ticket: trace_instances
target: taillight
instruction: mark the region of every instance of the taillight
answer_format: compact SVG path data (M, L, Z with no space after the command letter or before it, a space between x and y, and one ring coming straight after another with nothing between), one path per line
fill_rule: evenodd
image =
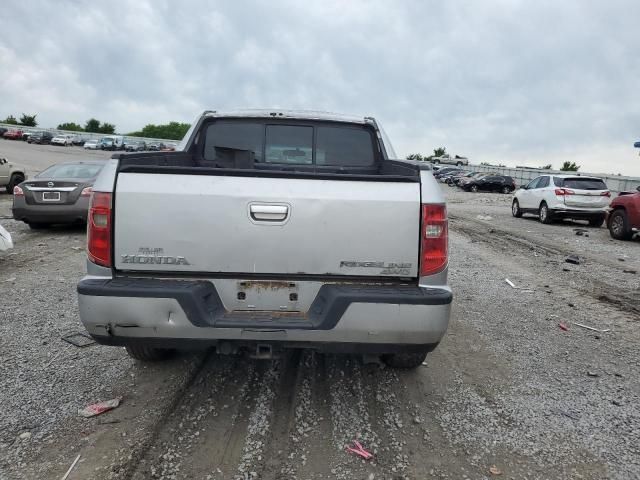
M601 193L601 196L605 196L610 198L611 196L611 192L609 191L605 191Z
M568 195L572 195L576 193L572 190L564 188L559 188L561 189L555 189L555 195L560 196Z
M420 276L432 275L441 271L446 267L448 260L448 225L447 214L445 205L435 205L423 204L422 209L421 235L420 254Z
M22 188L18 186L14 186L13 193L14 196L24 196L24 192Z
M87 187L83 189L81 193L81 196L86 197L86 196L90 196L92 192L92 187Z
M94 263L107 267L111 267L111 219L112 197L111 193L93 192L90 203L88 218L87 241L87 253L90 260Z

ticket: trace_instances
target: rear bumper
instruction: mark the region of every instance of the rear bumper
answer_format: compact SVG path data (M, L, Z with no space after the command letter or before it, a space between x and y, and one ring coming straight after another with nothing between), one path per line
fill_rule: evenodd
M398 350L427 349L440 341L448 327L452 295L448 288L428 288L413 286L366 286L325 284L320 290L307 313L285 312L226 311L213 285L207 281L186 281L131 279L104 280L87 277L78 284L80 316L85 328L100 343L112 345L139 343L168 347L176 347L193 344L202 346L213 345L221 342L256 343L265 342L290 347L306 347L330 351L390 353Z
M581 219L590 219L596 217L605 217L607 213L606 208L568 208L560 206L552 209L552 214L556 217L562 218Z
M14 198L14 204L12 210L14 219L28 223L67 223L86 222L89 204L89 197L81 197L75 204L67 205L59 205L51 204L47 205L39 204L27 204L23 197Z

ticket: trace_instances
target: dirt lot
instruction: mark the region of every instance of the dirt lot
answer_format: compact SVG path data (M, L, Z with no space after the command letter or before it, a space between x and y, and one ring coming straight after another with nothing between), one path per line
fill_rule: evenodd
M0 479L60 479L79 453L81 457L69 479L236 479L422 479L426 478L483 479L640 478L640 386L638 381L640 300L640 275L623 271L640 271L640 242L613 242L605 229L587 228L589 237L574 235L580 224L542 225L533 220L511 218L509 208L510 196L456 192L444 187L449 200L451 249L450 280L455 294L453 319L447 336L423 367L410 373L363 363L361 358L293 352L274 362L218 356L208 351L179 355L162 364L142 365L129 359L123 349L95 346L77 348L60 340L63 334L83 331L78 320L75 287L84 269L83 229L58 229L36 232L10 219L10 196L0 194L0 222L13 234L16 246L11 255L0 259ZM79 418L77 410L90 403L120 396L124 399L118 409L91 419ZM376 454L374 461L366 462L344 452L344 445L356 438ZM567 254L576 253L584 260L578 266L563 262ZM608 331L598 332L578 327L575 322ZM490 473L492 467L503 473L499 476ZM509 287L506 277L521 289Z

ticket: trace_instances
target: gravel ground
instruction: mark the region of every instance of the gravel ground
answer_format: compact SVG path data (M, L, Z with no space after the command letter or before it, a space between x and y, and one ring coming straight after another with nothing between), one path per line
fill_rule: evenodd
M637 382L640 275L622 273L622 269L640 270L640 242L612 242L606 230L588 228L589 237L574 235L579 224L548 225L509 216L510 196L456 192L445 187L452 219L450 280L455 292L453 321L443 342L415 372L398 371L362 362L361 358L292 352L275 361L259 361L241 357L220 357L209 352L178 355L165 363L149 366L130 361L122 349L96 346L79 349L60 340L64 333L82 331L77 316L75 285L84 270L83 231L64 229L35 232L11 220L0 220L14 236L16 247L11 256L0 258L0 348L3 361L0 365L0 480L60 478L79 453L82 457L69 479L252 479L421 479L425 478L640 479L640 387ZM123 396L120 408L90 420L77 417L77 410L90 402ZM356 438L376 456L369 463L345 452L344 446ZM581 265L568 265L563 260L569 252L582 256ZM9 197L0 196L0 218L8 215ZM610 331L597 332L578 327L575 322ZM506 277L521 289L514 289L505 282Z

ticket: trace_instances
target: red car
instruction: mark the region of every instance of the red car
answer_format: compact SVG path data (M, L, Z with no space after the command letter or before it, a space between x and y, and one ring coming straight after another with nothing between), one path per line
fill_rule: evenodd
M18 129L14 130L10 130L4 133L3 136L5 139L18 140L22 140L23 134L25 133L21 130Z
M609 212L607 218L607 226L610 232L611 237L621 240L630 240L635 234L640 233L640 185L637 192L623 192L611 202Z

